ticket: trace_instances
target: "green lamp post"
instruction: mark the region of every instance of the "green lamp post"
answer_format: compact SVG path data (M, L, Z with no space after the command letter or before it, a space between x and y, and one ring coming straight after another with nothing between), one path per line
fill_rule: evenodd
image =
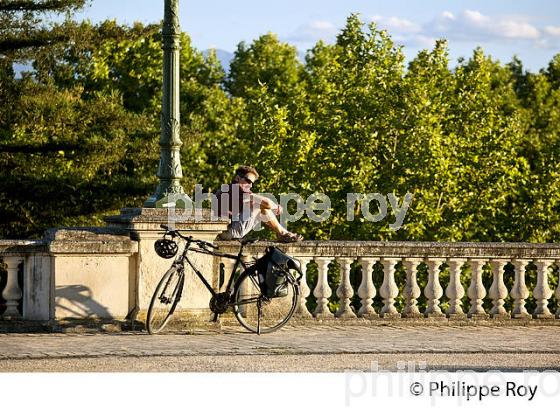
M160 146L160 159L157 173L159 183L154 194L145 201L144 207L149 208L161 207L165 202L165 198L170 194L184 194L184 190L181 185L182 171L180 160L180 148L182 144L180 137L180 115L179 104L180 68L179 64L180 54L180 30L178 14L178 0L164 0L164 18L162 34L164 55L163 64L163 89Z

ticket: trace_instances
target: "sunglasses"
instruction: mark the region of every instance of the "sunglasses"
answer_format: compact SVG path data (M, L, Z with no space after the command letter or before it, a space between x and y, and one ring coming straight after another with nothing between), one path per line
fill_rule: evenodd
M241 179L247 182L248 184L253 185L255 182L256 184L256 181L252 181L252 180L244 176L245 177L241 177Z

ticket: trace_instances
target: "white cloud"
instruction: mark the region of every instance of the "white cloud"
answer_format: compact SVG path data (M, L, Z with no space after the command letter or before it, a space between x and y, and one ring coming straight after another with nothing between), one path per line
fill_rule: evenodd
M454 41L470 43L477 42L481 43L494 42L525 41L536 47L543 48L559 48L560 26L554 26L538 27L532 23L530 16L521 15L507 16L492 16L486 15L477 10L467 10L456 13L449 11L444 11L427 22L418 22L396 16L389 16L375 15L370 18L381 28L387 30L396 43L419 48L432 48L436 39L442 38ZM333 42L341 28L329 21L318 20L307 22L283 39L301 46L311 46L319 40Z
M320 40L324 40L325 41L334 39L339 29L332 23L328 21L316 20L317 21L312 21L300 26L293 32L284 39L287 41L297 43L314 43Z
M544 32L549 35L552 36L556 37L560 37L560 26L548 26L544 28Z
M313 21L308 24L309 28L316 30L327 30L329 31L335 28L335 27L331 22L325 21Z
M490 41L500 39L516 39L535 40L541 37L538 29L521 17L512 18L487 16L476 10L466 10L456 16L449 12L445 12L435 18L433 22L424 25L425 30L436 36L459 40L469 40Z
M377 15L370 18L374 21L381 27L387 29L389 32L394 31L402 33L418 33L422 31L422 27L421 25L408 20L395 17L385 17Z
M502 21L498 27L498 31L503 33L504 36L508 38L531 39L537 39L540 37L540 33L538 29L528 23L523 22L507 21Z
M454 13L450 11L445 11L436 16L430 21L423 23L415 22L394 16L389 17L377 15L371 18L382 28L386 28L396 41L405 45L417 47L429 47L433 46L435 39L440 38L464 42L486 42L524 40L532 42L540 47L551 42L543 38L543 35L560 36L560 27L549 26L541 30L530 23L528 16L488 16L476 10L465 10L459 13Z
M464 19L476 25L485 25L489 23L490 22L490 18L481 14L480 12L471 10L466 10L462 13L464 18Z
M452 12L448 11L444 11L441 15L442 18L450 20L455 20L455 17Z

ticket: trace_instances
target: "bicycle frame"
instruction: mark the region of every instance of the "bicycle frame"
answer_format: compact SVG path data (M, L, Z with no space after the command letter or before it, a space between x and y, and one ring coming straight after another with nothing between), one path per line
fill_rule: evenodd
M191 241L187 239L183 239L186 243L183 252L173 263L174 265L185 268L184 267L185 260L212 295L214 298L218 293L212 287L192 262L188 256L188 252L191 251L197 253L226 258L235 260L233 268L226 287L225 292L231 295L233 289L235 273L240 265L244 270L247 269L247 265L243 261L243 243L237 255L224 253L216 251L212 251L208 249L200 247L196 248L191 248Z

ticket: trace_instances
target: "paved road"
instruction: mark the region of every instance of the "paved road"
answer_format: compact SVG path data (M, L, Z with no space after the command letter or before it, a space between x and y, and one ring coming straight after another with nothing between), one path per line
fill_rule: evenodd
M171 333L153 336L140 332L101 334L0 334L0 371L325 371L370 370L377 365L381 369L491 369L515 370L530 369L560 369L560 328L553 326L510 327L396 326L316 326L310 327L296 326L283 329L273 334L260 336L240 331L239 327L224 328L220 331L202 331L189 334Z

